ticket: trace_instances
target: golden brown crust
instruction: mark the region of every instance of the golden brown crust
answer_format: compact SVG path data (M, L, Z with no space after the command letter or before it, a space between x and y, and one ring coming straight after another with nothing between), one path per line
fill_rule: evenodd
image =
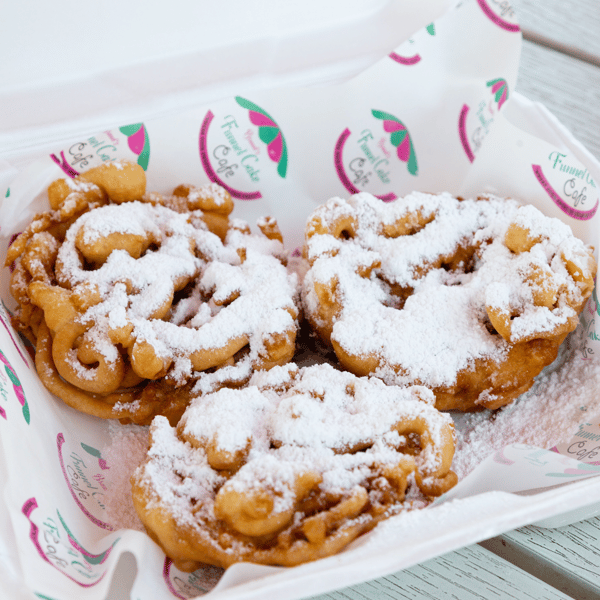
M133 503L148 532L180 569L193 570L202 562L225 567L241 561L290 566L332 555L385 518L421 505L450 489L458 479L451 469L454 450L453 421L432 407L433 395L424 388L390 388L377 379L358 378L323 364L303 369L290 365L252 376L249 387L239 390L225 390L193 400L175 429L158 417L151 426L148 459L132 476ZM407 490L421 502L406 499ZM235 424L231 415L239 415Z
M59 179L49 186L48 195L52 210L35 216L31 224L12 242L6 260L13 268L10 291L19 304L14 323L39 348L36 363L44 385L70 405L95 416L148 424L154 414L165 414L176 423L190 398L192 384L200 376L229 366L232 375L217 376L215 385L238 385L249 378L254 368L267 368L288 361L294 353L297 312L294 298L296 290L279 259L282 243L230 227L229 216L234 204L228 192L212 184L203 187L179 186L171 197L145 193L145 171L135 163L118 162L91 169L73 180ZM275 284L283 279L282 292L271 304L268 291L255 312L264 320L252 330L240 327L230 335L224 331L225 315L238 298L271 289L250 279L256 263L262 260L269 264ZM215 232L224 240L231 228L233 241L224 243L202 222L215 216ZM206 333L200 340L198 331L209 322L215 334ZM267 312L286 314L274 325ZM226 270L232 279L223 278L218 270ZM287 299L283 297L285 284L290 288Z
M573 237L567 226L528 207L493 197L483 197L475 201L453 199L450 195L414 194L388 205L362 193L346 202L337 198L317 209L307 222L305 254L310 264L303 290L304 312L313 329L333 348L342 366L358 375L378 374L388 382L428 385L436 395L438 408L464 410L494 409L506 404L528 389L539 372L556 358L560 344L578 324L578 317L593 289L596 265L592 250ZM452 373L446 366L457 365Z

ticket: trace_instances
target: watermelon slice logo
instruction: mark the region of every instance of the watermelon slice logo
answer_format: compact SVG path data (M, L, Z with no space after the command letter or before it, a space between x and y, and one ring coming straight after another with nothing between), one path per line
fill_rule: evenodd
M398 63L404 65L410 66L419 63L422 59L421 55L418 53L410 55L410 56L399 54L395 52L391 52L388 56L393 60ZM436 23L432 22L424 30L431 36L436 36L435 24ZM405 48L407 44L403 44L403 48ZM408 41L412 43L413 39Z
M590 301L590 309L593 303L595 306L595 310L598 315L600 315L600 302L597 293L596 283L596 279L595 278L594 283L595 283L593 292L592 293L592 297ZM593 310L589 311L593 314Z
M67 538L72 547L81 553L82 559L89 565L100 565L104 563L112 550L120 538L118 538L104 551L98 554L92 553L85 549L80 542L76 539L58 510L56 511L61 524L67 534ZM78 564L85 567L85 565L81 563Z
M541 165L532 164L532 170L538 182L560 210L572 218L582 221L586 221L592 219L595 215L600 205L600 198L596 200L595 206L588 210L582 210L575 208L567 203L556 190L547 178L544 173Z
M96 516L91 512L104 516L105 507L101 499L103 495L98 486L105 490L100 473L92 474L88 468L88 464L83 462L76 453L69 453L64 434L59 432L56 439L59 463L65 480L76 504L89 520L102 529L113 530L112 526ZM110 469L98 450L84 443L79 444L92 458L97 459L100 470ZM70 462L66 463L64 458L70 454ZM100 507L101 512L97 513Z
M82 442L80 444L83 449L89 454L97 459L100 469L105 470L111 468L107 464L105 459L102 456L99 450Z
M51 515L44 517L35 512L39 507L35 497L31 497L23 505L21 511L29 522L29 538L41 558L54 567L69 579L84 588L90 588L103 579L107 572L107 561L115 545L119 542L120 538L115 539L109 547L99 554L88 551L75 537L57 509L58 524Z
M502 78L498 78L487 82L487 86L491 88L491 93L494 94L494 99L498 106L498 111L509 97L508 89L508 85L506 80Z
M374 117L383 121L383 127L385 132L390 134L390 142L396 149L396 154L401 161L406 163L408 172L412 175L417 175L418 169L416 155L411 137L405 125L396 117L386 112L375 110L371 110Z
M20 381L17 375L4 354L0 350L0 362L4 364L4 368L7 375L13 386L14 391L17 398L22 407L23 416L27 424L30 424L30 412L28 403L26 399L25 394ZM0 406L0 415L6 419L6 412Z
M148 135L145 127L143 123L139 123L121 127L118 130L127 137L128 146L132 152L138 156L137 163L145 170L147 170L150 153L150 147Z
M265 111L255 104L241 97L237 96L235 99L238 104L249 111L249 117L252 124L258 127L258 131L259 139L267 145L267 152L270 159L277 164L277 172L283 179L286 176L288 163L288 155L286 143L283 135L279 127L272 117Z
M502 29L512 33L519 32L520 28L517 23L509 21L503 17L507 16L510 18L517 18L513 11L508 2L500 3L495 0L491 4L496 4L501 13L499 16L489 4L487 0L477 0L478 5L486 16L496 25Z

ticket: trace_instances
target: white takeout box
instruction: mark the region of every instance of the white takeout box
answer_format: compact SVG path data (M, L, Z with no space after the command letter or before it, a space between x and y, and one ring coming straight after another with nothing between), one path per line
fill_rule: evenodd
M178 183L217 180L235 191L236 215L250 220L267 212L278 218L290 250L301 244L303 223L312 208L330 197L364 189L389 200L416 188L470 195L483 191L526 198L545 212L566 220L580 237L596 246L599 164L546 109L513 92L521 45L516 17L487 0L429 2L426 7L416 0L306 2L298 6L266 1L258 16L246 4L172 3L167 16L140 3L118 3L103 3L103 12L69 13L67 3L47 7L27 2L8 8L11 21L31 11L31 38L39 37L40 46L24 48L18 28L0 42L4 57L0 68L0 106L0 194L0 238L3 256L11 236L27 224L35 212L45 209L44 189L54 178L119 157L137 160L147 168L149 190L166 191ZM103 509L104 449L111 443L109 423L77 413L50 396L39 382L27 350L8 325L8 270L0 276L3 305L0 309L0 410L0 473L4 482L0 545L0 585L11 598L102 598L133 585L130 597L142 600L185 597L202 592L202 576L178 573L147 535L133 530L113 531ZM600 513L600 481L594 468L553 452L518 444L491 455L451 493L427 509L392 518L336 556L290 569L241 564L230 567L208 597L298 599L381 576L529 523L557 526ZM247 144L254 153L243 169L227 178L226 156L213 151L227 141L233 149L231 115ZM377 128L398 110L414 144L415 158L395 159L396 146ZM269 118L286 140L268 155L250 111ZM85 17L96 25L94 38L73 25ZM560 193L587 182L587 196ZM383 153L369 171L368 153L376 149ZM577 180L571 184L561 165L575 170ZM113 39L127 39L127 45L110 45ZM557 473L568 483L555 486Z

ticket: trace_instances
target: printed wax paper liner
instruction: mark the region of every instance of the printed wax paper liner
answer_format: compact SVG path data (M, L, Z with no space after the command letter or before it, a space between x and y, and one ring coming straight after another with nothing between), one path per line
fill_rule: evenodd
M125 157L137 161L147 172L149 190L167 192L180 183L218 182L228 188L236 202L235 215L252 222L266 213L278 219L289 249L300 247L304 223L312 208L330 198L367 190L388 202L415 189L473 195L483 191L517 197L568 223L576 235L596 246L599 196L594 179L600 171L595 161L580 162L569 146L547 142L514 125L504 114L514 97L521 39L514 14L491 0L470 0L463 3L413 36L363 74L342 85L321 88L274 90L247 97L237 96L175 116L125 126L80 140L22 171L8 186L0 210L2 248L41 210L47 209L45 186L61 174L73 175L100 163ZM0 321L0 419L5 530L0 545L6 575L27 598L105 598L120 557L129 552L135 557L138 569L131 596L136 599L188 597L206 592L218 576L214 569L187 575L177 571L148 537L137 531L113 531L105 510L107 464L101 453L109 442L107 423L72 410L46 392L37 377L28 351L9 326L8 268L3 270L0 283L4 303ZM396 517L355 543L341 555L292 569L239 565L229 568L210 595L216 598L256 598L275 593L281 600L314 594L390 572L540 518L590 504L590 498L600 496L595 467L550 451L516 446L504 451L462 481L455 494L466 488L469 492L419 513ZM515 496L504 491L499 465L536 494ZM588 354L595 351L596 294L585 316L589 337ZM557 473L571 484L556 488ZM417 537L412 524L419 523L422 531ZM435 530L435 540L422 533Z

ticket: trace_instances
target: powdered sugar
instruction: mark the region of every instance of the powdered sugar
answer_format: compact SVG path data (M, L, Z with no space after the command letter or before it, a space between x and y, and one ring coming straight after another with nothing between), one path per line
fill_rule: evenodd
M189 190L188 197L190 201L194 202L198 199L203 200L211 199L217 206L221 206L225 204L226 200L229 196L223 187L215 183L210 182L201 186L189 186Z
M233 490L245 494L267 488L275 495L275 512L284 512L295 504L294 483L301 474L314 469L322 473L320 488L330 493L352 490L368 477L369 469L396 459L393 447L403 444L402 436L394 429L403 401L395 398L388 403L382 382L357 378L324 365L301 373L294 364L255 374L243 390L223 389L216 393L207 394L228 369L234 371L241 363L206 375L196 389L208 395L195 399L177 429L189 439L184 442L162 417L154 420L153 443L148 462L137 473L146 486L155 492L154 501L170 509L177 520L195 527L201 519L214 520L213 503L218 489ZM522 306L521 321L540 331L570 317L570 307L560 304L550 311L528 306L532 291L523 283L533 264L550 270L574 298L580 291L569 278L557 247L566 248L570 256L579 257L580 248L570 240L568 230L543 223L539 228L541 236L555 235L556 243L544 239L526 260L520 254L506 267L495 261L506 260L507 248L489 241L493 232L501 237L505 224L494 217L486 226L480 216L475 220L484 233L477 234L485 246L478 260L487 252L491 266L478 268L483 283L473 284L473 272L432 270L420 278L394 264L393 253L360 248L349 257L353 269L372 266L377 261L392 264L390 277L374 293L383 299L381 311L367 320L357 311L344 316L360 330L392 346L395 338L389 333L393 319L387 312L404 312L384 305L386 285L418 285L424 294L416 301L416 294L408 298L404 306L418 322L428 320L434 312L441 322L473 328L484 316L481 306ZM586 405L588 414L600 412L600 405L595 400L595 390L600 382L600 365L595 361L583 361L576 350L577 338L573 337L571 348L565 348L562 361L545 370L532 389L511 406L495 413L487 411L468 415L452 415L459 431L454 468L462 479L489 454L507 444L517 442L548 447L569 437L582 419L582 405ZM245 463L227 482L211 467L204 449L209 444L228 454L245 453ZM205 277L206 286L221 290L215 302L225 301L245 288L234 272L216 269ZM336 257L344 251L338 241L325 237L313 247ZM423 389L421 401L410 401L411 410L431 410L432 395ZM184 320L198 308L199 297L189 297L189 307L182 306L175 321ZM472 349L461 346L474 340L447 340L458 356L472 355ZM418 458L425 473L440 461L425 452ZM535 223L530 215L517 212L512 222ZM465 299L460 290L470 286L476 289L477 304L471 295ZM429 352L422 352L413 362L431 363ZM503 350L495 338L488 351L502 355ZM359 288L355 306L359 306L368 289ZM418 353L422 346L418 340L411 340L411 353ZM341 453L349 448L367 448L366 452ZM436 291L437 301L428 303L430 289ZM294 394L284 391L294 378ZM484 333L478 347L491 343ZM443 382L445 364L437 367ZM447 423L448 415L440 415L440 423ZM210 309L219 312L219 304L212 304ZM496 280L504 267L505 277ZM517 275L522 283L512 285ZM197 319L209 319L208 313Z
M205 454L191 451L190 445L179 440L165 417L157 416L151 425L152 443L148 452L148 461L141 467L143 480L150 484L149 489L153 490L153 501L169 508L175 519L186 524L194 524L194 514L190 511L196 503L201 513L198 517L206 514L209 519L213 517L213 500L216 490L225 483L225 478L212 469L206 460Z
M546 369L537 379L533 387L513 404L498 411L485 411L469 414L451 413L457 432L456 447L453 468L461 480L489 455L511 443L524 443L546 449L569 440L580 424L600 414L600 398L597 393L600 383L600 362L594 358L584 359L580 351L581 339L578 331L570 336L569 340L557 362ZM124 426L115 423L111 425L111 443L101 451L110 467L105 478L110 490L107 507L109 521L115 528L128 527L142 530L132 505L129 478L145 457L148 427ZM180 450L190 452L190 447L181 444L174 435L174 430L164 423L165 438L161 452L181 454ZM287 370L295 370L294 364L287 367L260 373L259 377L267 384L274 388L288 380ZM236 429L246 422L245 417L237 420ZM223 413L226 420L229 413Z
M586 253L585 245L572 237L569 227L557 220L548 218L532 207L521 207L514 201L490 197L480 201L458 200L447 194L431 195L415 193L387 205L363 192L345 201L335 198L314 212L314 216L326 231L312 235L309 223L307 253L311 266L304 281L303 298L306 311L316 327L326 330L328 326L317 289L321 286L329 287L336 310L330 339L352 357L378 357L378 374L390 382L403 383L418 382L432 387L455 385L458 371L472 369L477 359L503 360L510 345L500 335L492 333L485 305L505 309L512 318L511 343L529 339L571 324L577 315L571 305L581 303L581 290L566 269L558 249L573 243L579 249L572 254ZM525 227L540 241L529 251L514 253L504 243L504 236L512 222ZM537 280L542 288L551 284L558 291L555 306L535 306L532 294L532 274L543 273ZM335 235L337 224L349 222L347 235Z
M130 425L126 426L111 422L109 431L111 443L101 452L110 468L106 471L106 483L110 489L105 498L105 503L108 520L114 529L132 529L143 531L143 527L135 510L132 503L130 478L133 471L146 457L148 446L148 428Z
M373 445L377 439L382 439L392 447L401 444L397 430L401 424L424 418L428 424L432 447L424 448L419 460L424 471L434 471L441 461L433 448L440 449L443 443L440 428L449 423L448 418L432 409L433 396L429 390L422 388L407 390L386 386L378 379L357 378L349 373L338 371L325 364L299 370L292 365L254 374L248 386L242 390L223 389L213 394L195 399L185 413L180 423L181 432L205 445L213 440L222 450L232 453L246 448L250 442L254 453L268 453L273 439L278 447L327 448L339 452ZM281 393L281 386L291 386L293 380L293 387ZM318 459L316 455L310 458L313 463Z
M136 472L135 478L146 490L152 506L157 503L182 525L199 528L197 535L209 538L216 525L201 526L201 522L216 523L215 504L223 494L239 494L249 502L252 495L268 493L272 500L271 513L292 516L303 496L318 485L319 494L329 498L342 498L358 493L368 493L372 503L380 502L381 491L376 481L417 470L423 480L445 476L451 460L453 445L451 419L433 408L433 394L425 388L415 387L407 389L386 386L381 380L356 377L325 364L301 369L292 364L255 373L247 386L241 389L224 389L194 399L174 430L163 417L155 418L151 430L152 443L147 460ZM415 435L419 436L421 444L406 455L402 449L413 444ZM307 491L303 482L308 478L312 483Z
M98 189L96 185L83 179L75 179L69 177L61 180L71 191L78 192L84 192L89 191L93 189Z
M117 359L114 339L116 330L130 330L129 339L150 345L155 355L171 368L171 375L179 385L192 376L190 358L200 352L208 353L227 347L231 340L242 340L241 345L248 344L251 360L241 378L249 378L252 367L266 354L265 345L274 335L285 335L295 330L297 279L280 263L284 253L282 243L247 233L247 225L231 230L225 244L192 214L181 214L162 206L139 202L130 202L118 205L109 205L85 213L70 228L57 258L57 277L63 286L73 289L85 290L100 297L80 317L81 322L94 324L85 334L108 362ZM95 370L79 364L75 354L70 362L81 378L95 378ZM93 269L82 259L82 252L106 254L105 260ZM174 294L188 284L189 289L180 301L174 301ZM216 358L212 368L228 357ZM214 194L212 187L206 193Z
M533 387L512 404L493 413L488 411L461 415L453 414L457 429L457 446L453 467L461 479L469 473L484 459L491 454L512 443L522 443L549 449L559 443L568 441L581 423L600 414L600 396L597 391L600 387L600 360L592 355L585 357L581 354L582 342L581 329L571 335L556 363L547 368L537 379Z

